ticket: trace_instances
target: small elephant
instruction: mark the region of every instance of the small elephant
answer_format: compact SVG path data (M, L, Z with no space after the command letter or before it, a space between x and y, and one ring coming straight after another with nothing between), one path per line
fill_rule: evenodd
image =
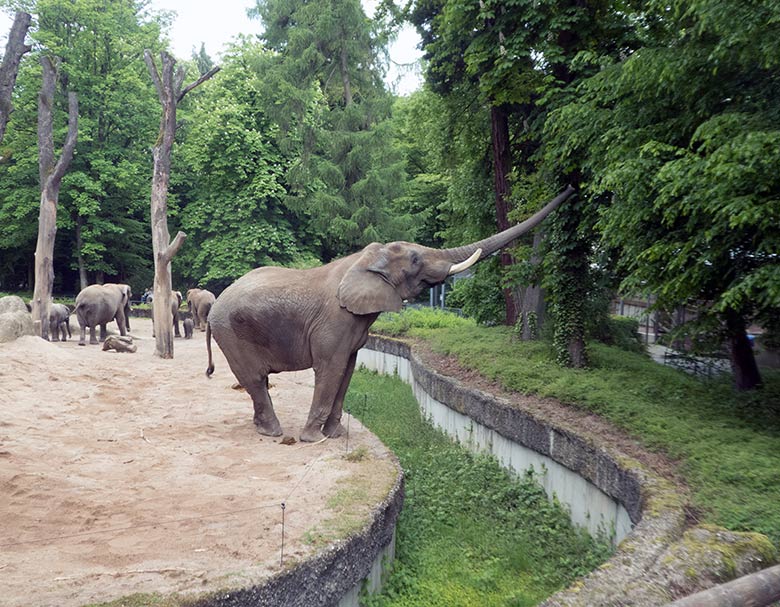
M53 303L50 308L49 323L49 333L51 341L59 341L61 336L61 341L67 341L68 338L72 336L71 330L69 322L70 310L66 305Z
M87 327L90 331L90 344L99 344L95 334L95 327L100 326L100 342L105 341L107 333L106 328L107 323L116 320L121 336L125 336L130 329L129 317L130 313L130 300L132 293L130 286L126 284L107 283L102 285L97 284L88 286L79 293L76 298L76 305L74 310L80 326L80 336L79 345L86 345L85 338Z
M171 301L171 310L173 321L174 333L175 337L181 337L179 325L179 318L180 320L179 310L182 300L182 292L178 291L172 291L173 297ZM153 296L148 296L147 301L152 305L152 336L155 337L154 324L154 307Z
M250 271L223 291L210 311L206 336L208 358L207 377L214 372L211 345L212 334L222 351L235 377L251 396L254 408L254 422L260 435L280 436L282 431L268 391L268 374L315 368L315 386L309 415L300 435L301 441L312 442L327 437L338 437L347 432L341 423L343 403L356 363L357 352L366 343L370 327L382 311L400 311L404 300L413 300L425 289L442 282L501 249L532 229L575 191L569 187L541 210L522 223L477 242L450 249L435 249L407 242L373 243L358 252L323 266L304 270L278 267L263 267Z
M187 290L187 302L189 311L191 312L194 324L200 331L206 331L206 323L212 306L216 299L213 293L204 289L195 288Z
M184 339L192 339L193 336L194 324L193 320L190 318L185 318L183 321Z

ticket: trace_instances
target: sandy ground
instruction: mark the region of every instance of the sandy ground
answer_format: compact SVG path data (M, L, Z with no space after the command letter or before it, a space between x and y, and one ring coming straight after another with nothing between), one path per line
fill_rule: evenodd
M205 334L197 331L193 340L176 339L174 360L155 358L150 320L133 318L131 333L139 350L133 354L105 353L100 346L77 346L78 336L65 343L50 343L31 336L0 346L0 604L9 607L76 606L140 592L182 593L242 586L280 569L283 501L285 505L284 565L308 555L367 519L369 510L385 496L395 478L395 469L385 448L353 418L350 422L349 452L363 446L369 455L358 463L346 460L347 441L343 438L312 444L281 444L281 438L260 437L253 429L251 400L245 392L231 388L235 381L219 349L215 348L216 371L212 379L206 379ZM286 435L297 437L309 410L314 375L307 371L271 376L273 400Z

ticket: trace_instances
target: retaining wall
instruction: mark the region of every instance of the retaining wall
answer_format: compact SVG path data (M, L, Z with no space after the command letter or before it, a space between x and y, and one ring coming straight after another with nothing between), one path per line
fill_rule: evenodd
M543 607L658 606L701 589L764 568L776 559L774 548L767 538L759 534L735 533L711 526L691 526L686 516L686 496L679 493L675 485L609 445L601 444L552 419L544 419L500 398L469 387L427 368L406 342L372 335L358 355L358 364L384 374L394 374L411 385L424 415L454 438L471 449L492 452L504 466L518 473L533 467L551 498L554 494L571 511L572 519L593 533L607 532L617 549L613 557L594 572L542 603Z

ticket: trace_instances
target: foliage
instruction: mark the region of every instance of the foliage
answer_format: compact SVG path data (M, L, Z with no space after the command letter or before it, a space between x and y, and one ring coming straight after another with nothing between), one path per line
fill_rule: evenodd
M306 240L305 219L285 205L284 171L291 161L277 147L274 136L278 129L268 118L268 101L262 96L260 75L274 59L259 43L244 40L234 44L224 57L219 74L185 110L187 124L182 143L177 146L174 169L178 174L175 190L181 208L179 222L189 238L174 261L174 269L186 284L207 286L218 291L248 271L260 265L287 265L315 255L299 243Z
M496 258L483 262L475 267L471 277L457 280L448 295L447 306L455 308L459 308L468 316L475 319L479 323L490 325L499 324L504 321L504 298L497 275L501 269Z
M410 388L396 379L359 371L354 375L346 406L375 432L398 456L405 473L406 489L405 504L399 518L397 551L392 574L382 594L361 599L367 607L413 606L532 605L591 570L609 555L606 544L595 544L586 533L573 528L566 512L548 499L535 477L530 473L514 479L491 458L473 455L424 422Z
M388 312L382 313L372 327L377 331L388 335L399 336L405 335L412 328L421 328L438 329L468 325L473 325L474 321L468 318L464 318L437 308L420 307L422 308L407 308L401 312Z
M780 374L766 372L765 387L752 394L734 392L725 376L705 383L675 369L657 364L646 356L593 342L589 344L592 367L584 371L558 367L549 345L542 342L519 342L512 338L512 328L457 324L443 330L410 326L407 335L426 339L436 351L456 357L462 365L502 384L507 390L553 398L600 415L639 439L649 448L662 450L680 463L680 469L693 491L693 502L702 520L740 531L756 531L766 534L776 544L780 543L780 512L775 505L780 502L780 484L776 473L780 468Z
M0 250L8 250L13 267L0 267L0 281L5 272L18 274L18 266L33 255L39 198L36 135L37 94L40 87L39 57L43 52L62 58L59 73L61 88L77 92L79 99L79 134L75 157L63 181L59 204L57 246L55 252L56 290L78 291L72 270L115 276L124 281L150 265L148 218L149 179L151 163L148 148L156 130L156 97L142 58L143 48L161 49L160 35L168 17L147 10L140 2L80 0L37 0L31 8L38 26L30 32L35 48L23 61L15 93L16 110L9 126L0 174ZM56 109L60 114L66 109L62 101ZM55 119L55 124L66 124L64 119Z

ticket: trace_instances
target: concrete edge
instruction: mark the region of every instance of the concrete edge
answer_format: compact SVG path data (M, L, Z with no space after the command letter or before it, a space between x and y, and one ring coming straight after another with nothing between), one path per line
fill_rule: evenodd
M398 472L395 483L384 500L373 509L369 522L361 531L343 540L335 542L314 556L299 562L251 587L220 591L185 603L192 607L310 607L316 605L323 607L342 607L357 606L357 598L365 585L370 592L376 590L376 577L382 577L388 569L394 546L396 524L404 499L404 477L399 462L392 456Z

